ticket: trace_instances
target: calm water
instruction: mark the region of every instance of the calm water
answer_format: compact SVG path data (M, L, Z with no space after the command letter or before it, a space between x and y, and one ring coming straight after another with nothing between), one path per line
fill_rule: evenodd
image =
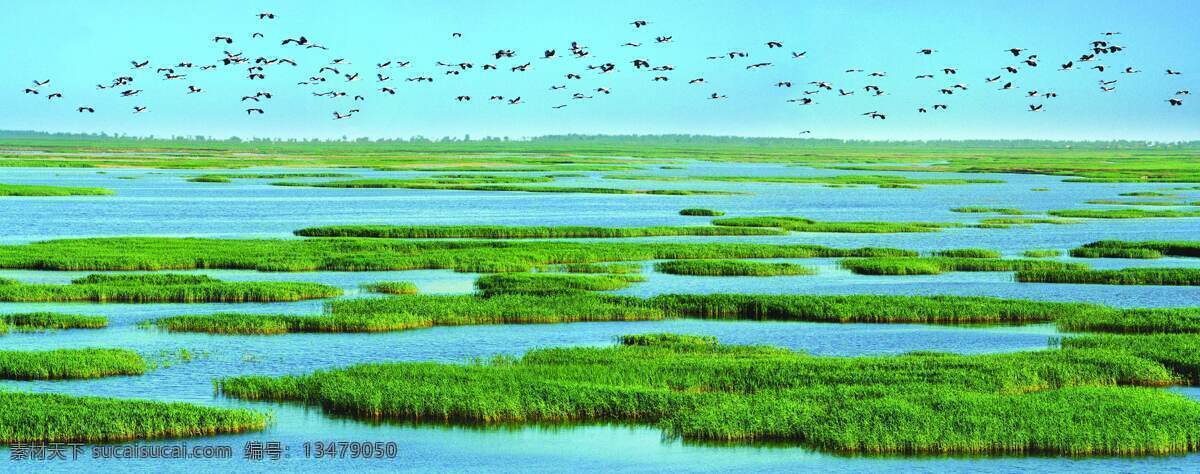
M817 470L834 472L971 470L976 472L1055 471L1197 471L1200 456L1081 459L1036 457L958 458L842 457L798 447L697 445L669 439L653 426L536 426L497 428L368 423L326 416L317 409L281 404L243 402L213 395L212 378L240 374L290 374L361 363L395 360L459 363L475 357L521 353L537 347L611 344L616 335L667 331L718 336L725 343L775 345L822 355L892 354L918 350L978 353L1042 349L1057 333L1051 324L1016 327L967 327L676 320L657 322L455 327L379 334L303 334L263 337L169 334L139 327L139 322L163 316L228 311L311 314L321 311L322 301L264 304L48 304L0 303L0 312L53 311L105 315L111 320L107 330L9 334L0 338L0 348L23 350L75 347L126 347L164 364L144 376L58 382L0 382L4 389L184 401L216 406L244 406L272 412L276 420L264 433L150 442L144 444L230 445L235 460L54 462L35 466L53 471L113 469L134 471L231 470L410 470L557 471L616 469L636 471L720 471ZM928 186L923 189L825 188L818 185L603 180L599 171L584 178L560 178L557 184L652 189L705 189L751 191L753 196L635 196L271 187L268 180L236 180L231 184L188 183L198 171L61 169L1 169L0 182L108 187L118 193L110 197L4 198L0 203L0 244L70 237L142 235L236 238L291 238L292 229L316 225L369 223L396 224L619 225L704 225L709 218L677 216L682 207L707 207L726 211L730 216L793 215L825 220L975 221L982 216L948 212L951 207L973 205L1020 208L1032 211L1088 207L1083 200L1117 198L1118 193L1167 189L1173 185L1063 183L1055 177L1020 175L905 174L915 178L954 177L1003 179L1003 184ZM762 278L687 277L653 273L645 262L648 280L617 293L643 296L671 292L950 294L1093 302L1122 306L1196 306L1197 288L1019 284L1007 273L953 273L935 276L877 277L851 275L829 259L788 260L815 267L818 275ZM1162 219L1094 222L995 229L953 229L927 234L797 234L770 237L641 239L699 242L711 240L819 244L839 247L884 246L925 250L964 247L995 248L1013 257L1028 249L1066 249L1098 239L1196 239L1200 219ZM475 274L431 270L405 272L262 273L241 271L202 271L225 280L317 281L346 288L348 297L366 297L357 288L365 282L411 280L425 293L469 293ZM304 441L394 441L400 446L396 460L304 460ZM764 165L694 163L684 170L652 170L665 175L833 175L853 172ZM253 462L241 460L242 446L248 441L282 441L289 448L287 460ZM4 270L0 276L31 282L63 283L87 273ZM1196 266L1194 259L1164 259L1154 261L1088 260L1094 267ZM433 173L289 169L268 171L340 171L371 177L421 176ZM1179 392L1200 399L1200 390L1180 388ZM180 349L195 355L189 362L179 359Z

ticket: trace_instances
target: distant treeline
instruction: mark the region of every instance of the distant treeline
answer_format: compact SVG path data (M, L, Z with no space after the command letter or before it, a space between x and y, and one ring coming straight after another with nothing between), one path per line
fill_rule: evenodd
M575 134L512 138L508 137L474 136L430 138L419 136L408 138L391 138L343 137L335 139L314 139L243 137L220 138L197 135L163 137L100 133L60 133L33 131L0 130L0 141L99 141L109 145L132 142L144 145L158 143L203 145L208 144L279 144L298 143L319 144L323 143L338 144L352 143L373 144L412 144L416 145L445 144L467 145L476 143L493 145L508 142L526 145L548 145L553 146L582 145L594 147L632 145L671 146L796 147L829 147L934 148L1012 148L1035 149L1058 148L1091 149L1145 149L1150 147L1162 149L1200 149L1200 141L1158 142L1135 140L1085 141L1028 140L856 140L803 138L719 136L678 134L654 135L589 135Z

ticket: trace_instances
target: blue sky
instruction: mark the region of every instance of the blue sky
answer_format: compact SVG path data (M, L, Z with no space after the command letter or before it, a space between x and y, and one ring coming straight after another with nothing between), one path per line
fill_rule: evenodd
M0 19L0 85L0 128L134 134L287 137L527 136L562 133L685 133L760 136L799 136L878 139L1028 138L1200 140L1200 99L1172 108L1164 101L1182 88L1200 91L1199 2L1189 1L940 1L519 1L223 1L78 0L9 3ZM218 62L226 49L251 57L290 57L300 66L268 66L266 81L247 81L244 65L189 72L185 81L166 81L148 71L130 71L130 60L150 60L153 67L189 61L198 65ZM1058 72L1058 64L1077 57L1104 31L1123 32L1111 39L1128 49L1082 67L1104 64L1112 69ZM1005 77L1020 89L1002 92L984 80L1019 62L1003 49L1028 47L1043 63ZM322 87L296 86L334 58L345 58L364 79L350 84L330 74ZM817 104L800 106L785 100L802 97L808 81L829 81L837 88L856 89L855 96L841 97L826 91L811 96ZM411 59L412 68L387 70L396 96L379 94L375 62ZM94 86L131 73L142 95L124 99ZM674 66L668 82L652 82L653 72L633 70L634 57ZM239 97L263 90L275 97L259 104L268 113L248 118ZM590 57L540 60L541 50L553 48L564 56L573 39L589 47ZM304 34L330 51L279 46L281 38ZM476 63L476 67L456 77L446 76L434 61ZM330 89L365 95L365 102L311 96ZM522 96L524 104L513 106L487 102L488 95ZM734 50L751 53L747 59L712 61L705 57ZM53 79L38 97L21 93L35 79ZM619 71L603 76L585 68L586 64L617 63ZM889 95L869 98L861 88L869 83L881 86ZM1057 91L1056 99L1026 98L1024 90ZM516 49L517 58L494 60L488 55L498 49ZM915 109L944 102L950 110L918 115ZM970 88L945 97L937 91L961 82ZM332 111L363 110L350 119L332 121ZM1118 79L1115 92L1101 93L1097 81ZM403 77L434 76L434 84L403 82ZM875 110L888 114L888 120L870 120L860 114ZM234 36L233 46L210 42L213 35ZM266 10L278 14L274 21L259 21L254 14ZM529 72L509 72L508 67L532 61ZM774 66L746 71L745 64L771 61ZM80 104L96 107L94 116L74 112ZM189 83L205 89L203 94L184 95ZM151 107L147 114L132 115L134 104ZM1034 102L1046 106L1042 114L1025 111ZM63 92L62 101L47 101L46 92ZM634 30L629 21L647 19L649 26ZM1128 65L1144 71L1134 75L1117 73ZM597 97L586 100L568 99L576 91ZM654 44L658 35L674 36L670 44ZM790 59L791 51L808 51L805 60ZM783 41L783 49L766 49L766 41ZM567 71L583 74L583 80L564 80ZM955 77L941 74L942 67L958 67ZM939 50L929 57L914 52L925 47ZM483 63L497 63L498 71L480 71ZM596 87L610 87L612 95L594 94ZM729 96L724 100L705 100L713 92ZM866 77L871 71L886 71L886 78ZM933 80L914 80L922 73L937 74ZM456 95L471 95L470 103L455 102ZM638 49L618 46L631 41L643 43ZM549 87L566 83L569 89L550 91ZM1166 76L1168 66L1185 74ZM708 83L687 85L696 76ZM791 89L773 86L791 80ZM257 30L267 38L250 39Z

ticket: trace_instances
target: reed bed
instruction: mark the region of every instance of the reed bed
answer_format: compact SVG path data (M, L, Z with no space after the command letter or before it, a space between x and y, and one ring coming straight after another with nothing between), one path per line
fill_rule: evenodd
M1006 226L1017 225L1026 225L1041 224L1062 225L1075 224L1081 222L1077 220L1027 217L1023 218L1017 217L1011 218L986 218L979 221L981 225L1002 225Z
M1086 204L1107 205L1134 206L1181 206L1196 205L1196 203L1191 203L1183 201L1173 200L1126 200L1104 199L1099 199L1095 200L1089 200L1085 201Z
M416 285L410 282L380 282L363 285L363 288L370 292L379 293L399 295L407 295L419 293Z
M698 208L687 208L679 211L679 215L688 216L721 216L725 215L725 212L710 209Z
M548 226L491 226L473 225L451 226L400 226L378 225L349 225L306 228L294 231L295 235L309 237L353 237L407 239L447 238L504 239L561 238L617 238L663 236L731 236L754 235L783 235L788 232L777 229L703 226L671 227L667 226L647 227Z
M1077 210L1056 210L1048 211L1047 214L1061 217L1103 219L1129 219L1152 218L1179 218L1200 217L1200 211L1162 210L1128 209L1079 209Z
M816 273L815 269L792 263L780 263L758 262L739 260L672 260L654 264L655 271L669 274L699 276L777 276L800 275L812 275Z
M1066 312L1056 316L1056 325L1061 331L1130 334L1193 334L1200 333L1200 308L1116 308L1096 306L1083 311Z
M720 345L703 336L646 335L626 337L619 346L537 349L519 358L502 357L472 364L406 363L367 364L303 375L225 377L217 383L221 393L248 400L294 401L319 406L326 412L370 420L479 423L610 422L652 424L683 440L733 442L775 441L801 444L829 451L867 453L1130 455L1181 453L1200 449L1200 405L1179 394L1144 388L1171 384L1178 378L1162 364L1126 352L1076 349L985 355L919 354L856 358L815 357L770 347Z
M964 226L958 223L910 222L851 222L817 221L805 218L785 216L769 216L765 217L748 217L715 219L711 222L717 226L744 227L773 227L798 232L839 233L900 233L923 232L936 232L943 228Z
M1031 250L1027 250L1023 252L1023 256L1030 258L1052 258L1061 256L1064 252L1054 249L1033 249Z
M35 196L84 196L107 195L116 194L111 190L103 188L87 187L72 187L37 185L26 185L8 184L0 183L0 197Z
M993 259L1002 257L1000 252L991 249L973 248L963 248L959 249L949 249L934 251L932 255L940 257L963 258L989 258Z
M707 190L646 189L634 189L568 186L536 186L516 184L497 184L502 183L543 182L554 178L537 177L504 177L479 182L474 180L427 178L399 179L374 179L344 180L324 182L275 182L270 184L277 186L285 186L362 189L366 188L387 189L391 188L437 190L492 191L509 192L562 193L679 195L744 195L750 193Z
M340 288L315 283L299 282L226 282L202 275L163 274L113 275L94 274L72 281L70 285L47 284L27 284L23 283L0 285L0 301L17 302L60 302L83 301L136 303L169 302L182 303L209 302L269 302L292 301L339 296L343 293Z
M38 393L0 392L0 444L24 443L79 442L93 443L125 441L142 439L207 436L263 430L269 418L264 414L248 410L205 407L186 403L168 403L152 401L91 397L78 397L56 394Z
M916 256L914 251L884 248L841 249L814 245L780 245L737 243L646 243L624 242L416 241L380 239L320 239L254 240L134 237L73 239L0 246L0 268L52 270L135 270L236 269L266 271L392 271L426 269L449 269L466 272L527 272L546 265L640 261L668 259L824 258L855 257Z
M1083 264L1041 260L982 258L920 257L913 258L857 258L845 259L840 262L841 267L857 274L868 275L934 275L949 272L961 271L974 272L1003 272L1046 269L1087 270L1087 266Z
M1176 197L1176 194L1166 193L1150 191L1144 191L1142 192L1132 192L1120 193L1119 196L1126 197Z
M626 288L632 283L644 281L644 277L637 275L560 274L534 273L507 273L480 276L475 282L476 287L485 298L501 294L517 294L547 296L552 295L566 295L577 294L589 291L608 291Z
M49 330L72 329L98 329L107 327L108 319L102 316L96 316L42 312L20 313L0 315L0 321L19 330Z
M643 266L635 263L616 263L604 264L582 263L580 264L567 264L554 267L555 270L571 273L606 274L628 274L641 273Z
M1079 270L1057 269L1023 270L1016 273L1015 278L1021 282L1088 284L1121 285L1182 286L1200 286L1200 269L1192 268L1125 268L1114 270Z
M186 179L187 182L210 183L233 183L232 179L224 176L216 175L206 175L202 176L198 176Z
M1088 243L1071 251L1072 256L1084 258L1159 258L1163 256L1184 257L1200 257L1200 241L1126 241L1105 240Z
M15 380L37 380L86 379L122 375L141 375L147 370L146 361L135 352L123 349L88 349L64 349L40 351L0 351L0 379Z
M1086 350L1102 350L1129 355L1154 361L1168 368L1179 379L1178 383L1193 385L1200 385L1200 337L1194 334L1117 335L1098 334L1065 338L1060 342L1063 348Z
M606 175L605 179L648 181L710 181L744 183L809 184L858 185L957 185L1003 183L1003 181L986 179L937 179L911 178L895 175L855 175L782 177L778 176L681 176L641 175Z
M963 213L984 213L1008 215L1023 215L1027 213L1017 208L994 207L980 206L967 206L963 207L950 208L950 212Z

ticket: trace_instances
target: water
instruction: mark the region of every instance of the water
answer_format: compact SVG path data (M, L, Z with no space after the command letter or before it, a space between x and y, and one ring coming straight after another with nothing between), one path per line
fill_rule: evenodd
M0 348L22 350L81 347L125 347L165 364L143 376L80 381L0 381L2 389L193 402L209 406L246 407L273 412L274 421L266 431L239 435L142 442L146 445L229 445L233 460L94 460L36 464L52 472L87 470L187 471L400 470L553 471L617 469L633 471L774 471L817 470L830 472L971 470L979 472L1050 471L1196 471L1200 456L1071 459L1059 457L845 457L794 446L710 446L666 438L656 427L603 425L482 428L478 427L371 423L327 416L320 409L284 404L238 401L214 395L211 382L214 377L245 374L296 374L366 362L427 361L457 363L498 354L518 355L537 347L611 344L616 335L667 331L715 336L725 343L775 345L819 355L844 356L900 353L917 350L980 353L1043 349L1058 332L1050 325L968 327L677 320L673 321L448 327L378 334L299 334L254 337L171 334L138 326L154 317L227 311L301 314L320 313L323 301L262 304L68 304L0 303L0 312L55 311L108 316L109 329L10 334L0 338ZM232 238L291 238L295 228L335 224L465 224L626 226L706 224L709 218L677 216L682 207L704 207L726 211L729 216L792 215L824 220L929 221L971 222L986 216L948 212L950 207L980 205L1037 211L1089 207L1081 202L1136 191L1160 191L1174 185L1061 183L1061 178L1030 175L963 175L943 173L895 173L917 178L951 177L1002 179L1006 183L959 186L927 186L922 189L826 188L818 185L604 180L605 172L585 172L585 178L560 178L556 184L651 189L710 189L754 192L753 196L659 196L271 187L268 180L236 180L229 184L188 183L184 179L206 172L177 170L7 169L0 170L1 183L108 187L118 195L102 197L0 197L0 243L9 244L68 237L144 235ZM1015 283L1009 273L964 273L903 277L852 275L830 259L785 260L815 267L818 275L761 278L677 276L653 273L644 261L648 280L616 293L643 296L671 292L939 294L978 295L1150 307L1195 306L1196 288L1033 284ZM1098 221L1072 225L1044 225L1003 229L953 229L923 234L809 234L725 238L691 237L635 239L641 241L804 243L841 247L880 246L926 250L966 247L994 248L1011 257L1029 249L1066 249L1098 239L1193 239L1200 229L1197 219ZM369 297L358 286L377 281L413 281L423 293L467 293L476 275L449 271L266 273L220 270L195 272L235 281L313 281L345 288L347 298ZM388 460L311 460L302 456L305 441L395 441L398 457ZM636 174L805 176L855 173L794 167L695 162L683 170L652 170ZM289 449L286 460L253 462L240 459L247 441L280 441ZM0 271L0 277L30 282L63 283L91 272ZM1085 260L1100 269L1130 266L1195 266L1192 259L1139 260ZM367 177L425 176L433 173L332 169L257 169L245 172L345 172ZM1200 389L1176 388L1181 393L1200 400ZM191 361L180 360L181 348L194 355Z

